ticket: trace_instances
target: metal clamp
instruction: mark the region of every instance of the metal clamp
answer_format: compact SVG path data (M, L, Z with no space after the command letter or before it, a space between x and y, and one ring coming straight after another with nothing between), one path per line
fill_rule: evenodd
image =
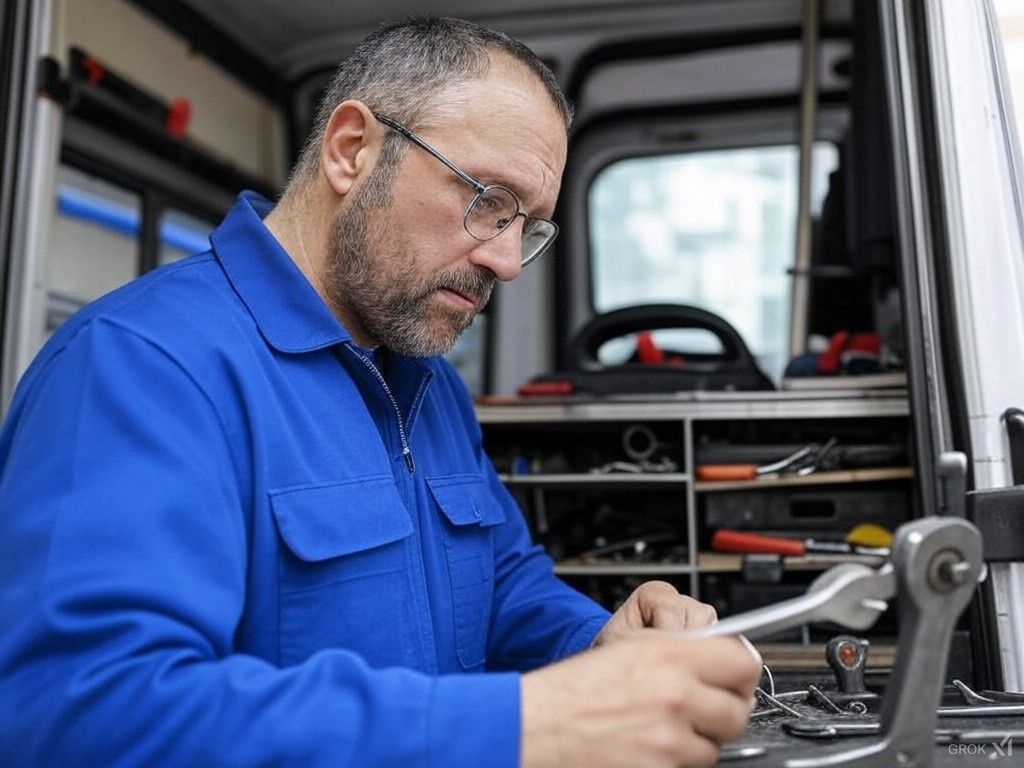
M935 729L952 633L983 572L981 535L973 525L963 519L930 517L904 525L896 533L890 562L875 570L854 563L834 567L815 580L805 595L723 620L714 625L691 633L697 637L742 634L754 639L815 621L829 621L858 631L872 626L894 595L901 611L895 667L884 695L875 738L847 748L807 758L789 759L784 768L927 768L932 762Z

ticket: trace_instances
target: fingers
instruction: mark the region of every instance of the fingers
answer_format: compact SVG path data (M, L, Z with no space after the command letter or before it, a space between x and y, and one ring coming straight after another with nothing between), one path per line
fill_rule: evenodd
M699 666L695 667L701 680L708 684L734 692L747 701L751 698L762 671L762 660L746 638L738 637L710 638L692 641L693 653L699 657Z
M687 601L687 628L691 629L703 627L711 625L717 622L717 613L714 607L685 596L680 596L683 600Z
M679 655L700 683L729 691L737 695L745 702L751 702L762 672L762 660L755 650L752 654L750 643L744 638L730 637L684 640Z
M697 686L694 692L693 700L688 708L690 723L696 733L718 744L736 739L744 732L753 703L752 699L738 695L734 692L710 686Z
M642 585L635 592L638 607L645 627L674 631L679 631L707 626L717 621L717 615L713 607L681 594L671 584L653 580Z
M718 743L689 728L685 727L682 743L677 751L676 758L682 762L678 764L691 768L710 768L718 763L720 748Z

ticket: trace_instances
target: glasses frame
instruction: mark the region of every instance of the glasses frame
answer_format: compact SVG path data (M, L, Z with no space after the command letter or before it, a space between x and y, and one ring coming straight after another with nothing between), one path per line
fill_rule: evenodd
M521 259L521 266L526 266L546 251L558 236L559 229L556 223L548 219L529 215L525 212L518 196L508 187L498 184L485 185L468 174L414 132L391 118L371 110L372 114L379 122L395 131L425 151L443 164L459 178L474 190L475 194L467 206L463 219L463 226L467 233L476 240L483 242L496 238L508 230L517 217L523 216L525 228L532 221L544 222L551 227L551 235L536 252ZM490 189L499 189L509 194L516 204L516 211L507 224L489 237L480 237L469 230L468 222L469 217L474 207Z

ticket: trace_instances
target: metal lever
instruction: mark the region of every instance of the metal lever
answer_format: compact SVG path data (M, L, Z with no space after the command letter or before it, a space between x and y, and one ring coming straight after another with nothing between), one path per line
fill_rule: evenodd
M828 621L851 629L862 630L871 627L887 607L887 601L896 593L896 579L892 565L887 563L876 570L862 564L848 563L831 568L816 579L804 595L730 617L704 628L686 633L691 636L705 637L743 634L753 640L812 622Z
M977 528L965 520L951 517L930 517L906 524L897 530L892 551L892 561L875 570L856 564L839 565L819 577L804 596L722 620L713 626L687 634L702 636L742 634L754 639L813 621L830 621L852 629L867 629L886 607L886 601L896 594L900 610L899 635L894 669L884 694L876 738L867 743L810 758L790 759L783 764L788 768L927 768L932 762L935 727L953 630L983 572L981 538Z
M828 768L841 766L851 768L926 768L932 764L937 717L952 634L959 617L967 605L983 572L981 538L978 529L963 519L930 517L907 524L897 531L891 559L896 573L900 624L895 665L883 698L878 736L867 743L811 758L793 759L785 763L786 768Z

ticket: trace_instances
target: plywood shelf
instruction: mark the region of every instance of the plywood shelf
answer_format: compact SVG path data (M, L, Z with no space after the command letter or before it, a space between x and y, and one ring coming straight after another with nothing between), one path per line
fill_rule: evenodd
M697 481L694 485L695 491L707 493L724 491L776 489L782 487L809 486L879 482L909 479L914 477L914 470L909 467L891 467L866 469L820 472L802 476L790 475L779 475L767 476L752 480L716 482L712 481Z

